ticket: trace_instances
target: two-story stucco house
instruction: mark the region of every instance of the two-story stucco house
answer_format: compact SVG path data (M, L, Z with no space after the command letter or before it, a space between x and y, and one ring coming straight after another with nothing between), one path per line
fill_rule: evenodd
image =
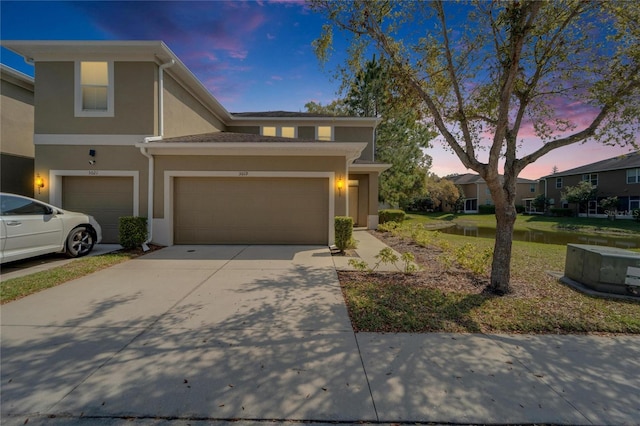
M466 213L478 213L480 205L494 205L490 191L485 181L479 175L467 173L465 174L451 176L447 178L460 188L464 201L464 207L463 211ZM516 199L515 204L524 207L527 212L532 210L531 203L539 193L537 181L522 178L518 178L516 185Z
M375 227L377 223L378 175L389 166L376 163L373 159L376 118L331 117L299 113L229 113L211 94L170 49L162 41L3 41L2 45L35 63L35 173L45 177L45 186L36 197L68 209L93 214L101 224L105 243L118 240L118 218L128 214L149 217L151 241L164 245L180 244L251 243L278 244L332 244L334 240L334 216L351 215L359 226Z
M588 181L597 188L597 199L588 202L588 211L581 212L589 215L604 214L598 202L603 198L618 197L618 211L624 216L631 217L631 212L636 209L640 209L640 150L624 155L618 156L543 177L541 181L544 186L544 192L550 203L550 207L569 207L567 201L563 199L562 195L566 188L575 186L582 181Z
M33 142L34 122L34 79L11 68L0 64L0 190L32 197L34 193L34 146Z

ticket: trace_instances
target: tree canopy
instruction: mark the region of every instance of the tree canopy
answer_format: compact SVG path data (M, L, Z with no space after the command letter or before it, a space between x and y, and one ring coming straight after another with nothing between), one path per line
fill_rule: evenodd
M330 53L335 29L350 36L349 57L342 70L346 73L356 73L362 69L363 59L374 52L388 63L395 91L437 129L440 137L467 168L476 171L487 183L496 207L497 230L490 289L500 294L509 292L510 266L513 227L516 215L515 204L516 177L525 167L554 149L593 139L606 144L632 145L637 148L640 131L640 9L630 2L565 0L478 1L474 2L359 0L312 0L312 9L327 16L328 22L315 44L317 55L323 60Z

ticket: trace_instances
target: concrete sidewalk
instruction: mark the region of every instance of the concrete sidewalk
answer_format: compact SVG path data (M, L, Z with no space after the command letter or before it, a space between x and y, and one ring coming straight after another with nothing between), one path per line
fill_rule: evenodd
M356 242L356 247L355 251L358 257L354 257L334 255L333 260L337 270L346 271L352 271L356 269L349 264L349 260L354 259L366 262L369 267L373 268L379 260L375 257L382 250L388 247L387 245L372 235L365 229L355 229L353 232L353 237ZM381 264L375 269L376 271L399 272L399 268L403 267L403 262L399 261L396 266L392 264ZM400 258L401 254L394 250L392 251Z
M636 336L552 336L448 334L404 334L352 333L332 257L326 247L300 246L173 246L2 306L1 419L3 425L195 425L258 425L270 422L290 424L370 423L529 424L577 424L638 425L640 417L640 339ZM359 240L377 254L376 238L368 234Z

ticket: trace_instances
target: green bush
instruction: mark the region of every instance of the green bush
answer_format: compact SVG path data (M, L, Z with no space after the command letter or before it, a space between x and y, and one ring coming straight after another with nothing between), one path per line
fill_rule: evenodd
M519 214L521 214L525 213L526 210L525 206L521 205L515 205L516 212Z
M147 218L134 216L125 216L119 218L119 243L126 249L132 249L140 246L147 240Z
M405 220L405 212L401 210L395 209L386 209L379 211L379 223L381 224L392 221L394 222L401 223Z
M335 220L335 242L338 249L342 252L349 247L352 242L353 224L353 220L351 217L343 216L336 216L334 220Z
M478 208L479 214L495 214L495 205L479 205Z
M570 217L574 215L574 210L569 208L552 208L548 210L550 211L550 212L553 216L564 217Z

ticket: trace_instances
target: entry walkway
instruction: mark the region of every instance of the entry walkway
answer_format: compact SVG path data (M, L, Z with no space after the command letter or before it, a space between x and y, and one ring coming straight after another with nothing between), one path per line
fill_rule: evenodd
M213 424L256 425L271 421L290 424L419 422L471 424L503 423L602 424L637 424L640 417L640 338L633 336L529 336L516 335L352 333L332 257L326 247L300 246L173 246L2 306L1 400L1 425L208 425Z

